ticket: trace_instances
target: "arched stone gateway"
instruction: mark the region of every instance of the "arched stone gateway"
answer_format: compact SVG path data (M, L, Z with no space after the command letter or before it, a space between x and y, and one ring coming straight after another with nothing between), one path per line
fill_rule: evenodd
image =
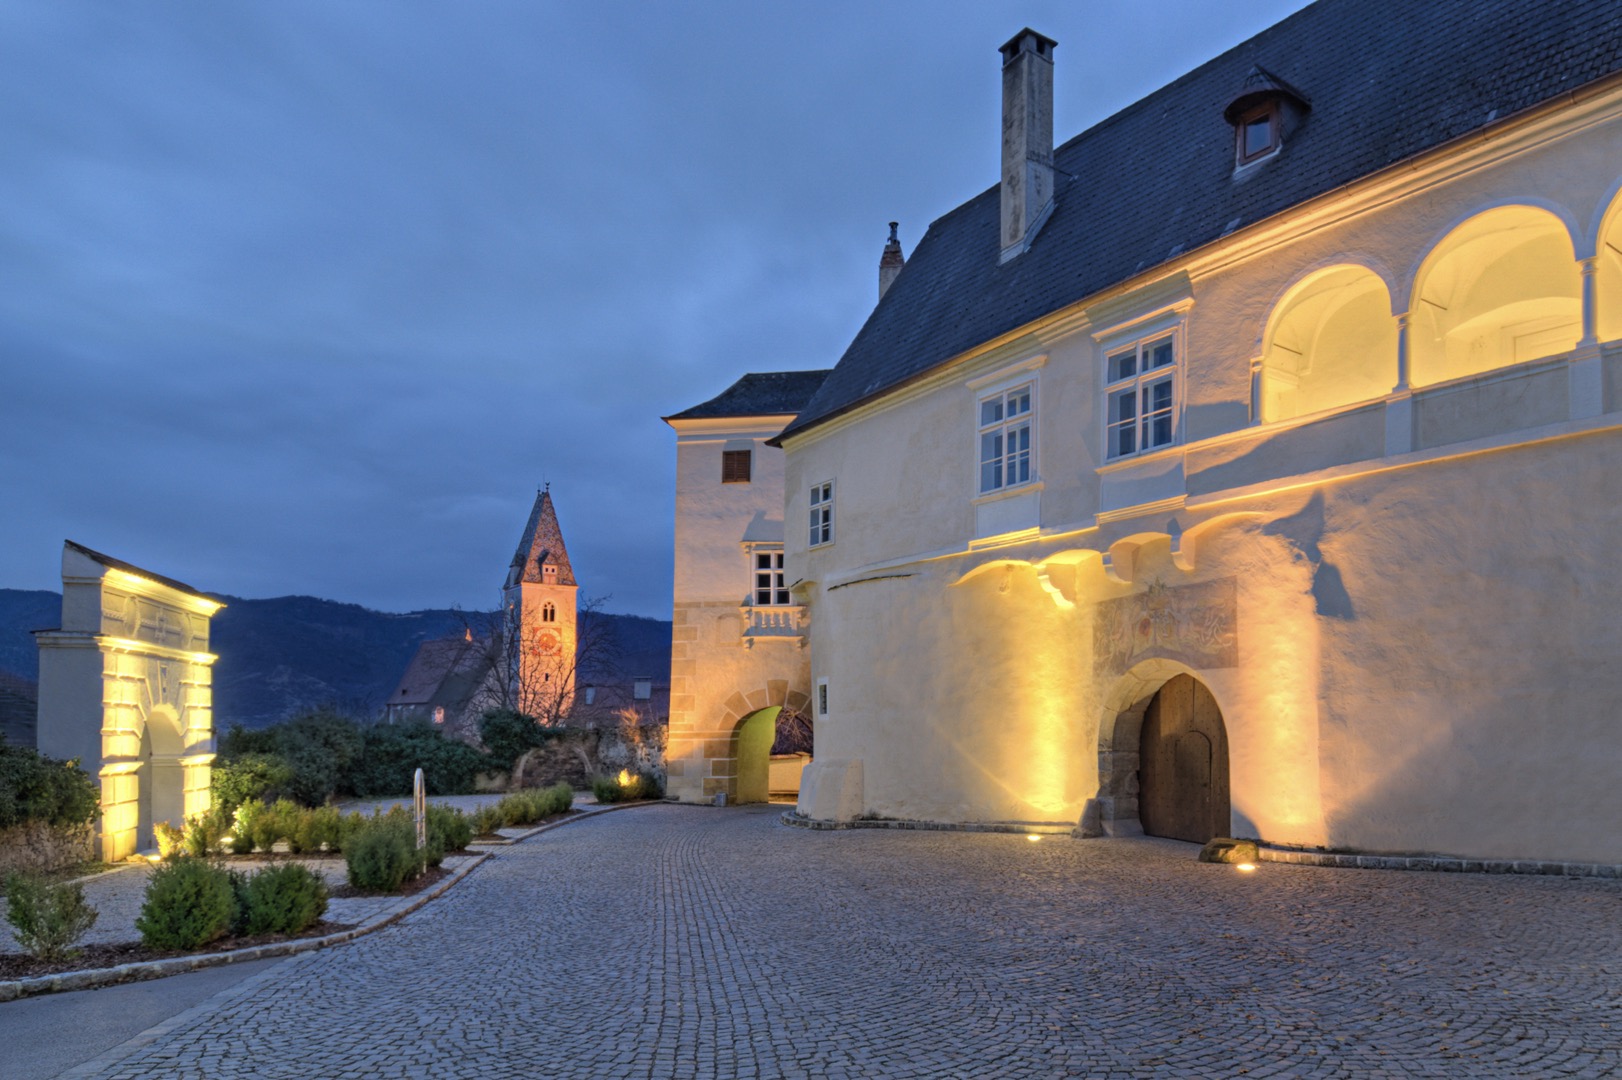
M1098 795L1087 803L1078 832L1084 836L1172 835L1215 828L1201 840L1227 833L1230 816L1226 730L1214 697L1192 669L1175 660L1156 658L1140 662L1117 679L1105 696L1099 724ZM1199 761L1206 761L1206 794L1201 794ZM1200 696L1198 719L1194 718L1196 687ZM1197 828L1185 828L1185 821L1206 821ZM1155 758L1148 766L1147 791L1145 785L1145 757Z
M798 770L809 761L809 755L773 757L773 746L785 726L793 726L807 714L810 702L806 692L789 689L788 681L772 679L764 687L748 692L736 691L724 702L722 718L708 731L690 731L673 716L670 740L667 750L668 792L685 801L711 800L722 794L728 803L765 802L773 793L788 794L798 790Z
M63 612L61 628L35 634L40 651L39 749L50 756L76 760L100 781L102 813L99 841L102 859L111 863L153 846L155 822L179 823L209 809L213 738L209 620L223 605L186 586L68 541L63 554Z

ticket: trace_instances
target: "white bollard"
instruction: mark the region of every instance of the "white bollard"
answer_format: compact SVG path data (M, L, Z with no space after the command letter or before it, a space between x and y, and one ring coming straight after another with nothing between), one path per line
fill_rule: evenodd
M416 835L416 846L418 850L426 849L426 803L424 778L422 768L415 769L414 780L414 808Z

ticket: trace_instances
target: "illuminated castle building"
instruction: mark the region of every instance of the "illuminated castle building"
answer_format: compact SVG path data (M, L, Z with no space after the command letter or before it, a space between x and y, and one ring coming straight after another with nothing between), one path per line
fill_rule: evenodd
M1613 720L1622 689L1622 578L1614 566L1622 497L1622 10L1606 2L1322 0L1055 148L1051 137L1055 42L1027 29L1002 46L1002 182L933 222L833 371L771 444L784 449L784 572L808 639L816 750L798 797L803 817L834 822L873 817L1180 837L1244 836L1276 848L1622 864L1622 730Z

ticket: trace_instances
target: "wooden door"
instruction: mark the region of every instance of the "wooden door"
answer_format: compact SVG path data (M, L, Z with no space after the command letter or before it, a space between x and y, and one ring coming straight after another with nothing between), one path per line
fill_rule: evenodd
M1191 676L1180 675L1167 682L1150 702L1145 714L1140 736L1139 809L1143 830L1149 834L1201 843L1228 833L1230 814L1226 736L1220 712L1209 690Z

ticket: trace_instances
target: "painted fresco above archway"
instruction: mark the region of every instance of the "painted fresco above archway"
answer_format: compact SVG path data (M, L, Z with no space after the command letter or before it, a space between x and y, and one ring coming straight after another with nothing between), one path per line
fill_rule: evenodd
M1231 577L1187 585L1168 585L1158 577L1142 592L1101 602L1096 607L1094 642L1094 669L1100 673L1122 673L1145 659L1174 659L1195 669L1230 668L1238 666L1237 601L1237 580Z

